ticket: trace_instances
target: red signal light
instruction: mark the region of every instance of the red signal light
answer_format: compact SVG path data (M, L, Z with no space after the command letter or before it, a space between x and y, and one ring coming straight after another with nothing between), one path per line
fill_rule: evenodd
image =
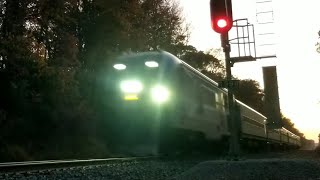
M211 21L212 25L212 29L216 32L222 34L228 33L228 31L232 28L233 24L232 11L232 5L231 0L210 0Z
M227 21L224 19L219 19L217 22L217 26L220 28L225 28L227 25Z

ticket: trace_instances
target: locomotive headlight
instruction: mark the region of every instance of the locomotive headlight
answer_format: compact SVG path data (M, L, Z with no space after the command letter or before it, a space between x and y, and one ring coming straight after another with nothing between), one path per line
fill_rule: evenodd
M155 100L155 102L160 104L165 102L168 101L170 94L169 90L166 87L158 85L154 87L151 90L151 95L154 102Z
M121 82L120 87L122 91L122 92L127 93L138 93L142 91L143 87L142 83L138 81L134 80L129 80Z
M113 67L117 70L125 70L126 69L126 65L122 64L115 64Z
M145 64L147 67L154 68L158 67L160 65L155 61L146 61Z

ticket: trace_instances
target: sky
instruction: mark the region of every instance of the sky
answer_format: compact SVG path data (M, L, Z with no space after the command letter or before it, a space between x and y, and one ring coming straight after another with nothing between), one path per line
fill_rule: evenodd
M248 18L249 23L253 24L255 28L257 56L270 55L276 55L278 58L261 59L253 62L237 63L232 69L233 75L241 79L254 79L258 81L263 89L263 85L262 66L277 65L280 106L281 110L286 117L290 118L297 128L304 133L308 139L312 139L318 142L318 135L320 131L320 54L317 53L315 45L318 40L318 32L320 29L320 16L318 12L320 5L320 0L314 0L303 1L293 0L288 1L278 0L274 0L270 3L257 4L257 2L262 0L232 0L233 6L233 20L237 19ZM199 50L205 51L211 48L220 48L220 36L212 30L210 22L210 11L209 4L210 0L179 0L186 22L191 24L191 34L189 44L193 45ZM265 22L270 20L275 22L266 26L260 25L256 22ZM266 11L272 10L273 14L267 13L256 16L256 12ZM276 35L268 36L257 35L260 33L269 33L272 32ZM265 43L270 43L275 44L270 46L259 46ZM232 56L238 49L232 48ZM228 36L232 36L233 28Z

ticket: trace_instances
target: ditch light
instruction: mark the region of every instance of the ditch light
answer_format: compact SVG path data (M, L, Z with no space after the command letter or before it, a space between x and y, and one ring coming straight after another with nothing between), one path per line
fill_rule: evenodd
M129 101L135 101L139 100L139 99L138 95L134 94L128 94L130 95L125 95L124 98L124 100Z

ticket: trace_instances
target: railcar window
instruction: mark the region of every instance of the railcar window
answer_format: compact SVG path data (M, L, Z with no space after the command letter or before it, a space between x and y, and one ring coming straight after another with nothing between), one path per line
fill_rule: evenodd
M210 106L214 108L216 108L216 93L212 91L208 88L202 85L201 88L201 97L203 104Z
M181 69L178 76L179 84L180 84L179 87L181 93L183 97L184 98L190 100L188 101L193 101L198 100L197 93L195 93L196 91L196 86L197 88L196 82L194 78L191 73L184 69Z
M224 106L226 110L228 107L228 103L227 94L224 93L223 96Z
M222 93L216 93L216 108L218 108L220 110L224 110L225 109L224 98Z

